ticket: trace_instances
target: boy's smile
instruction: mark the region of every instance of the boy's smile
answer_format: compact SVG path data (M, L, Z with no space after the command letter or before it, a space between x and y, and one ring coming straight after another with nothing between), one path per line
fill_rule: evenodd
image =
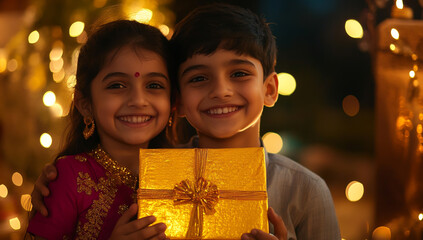
M179 110L180 114L186 117L189 122L197 131L200 137L200 145L206 140L214 139L214 141L221 142L227 139L232 139L232 142L237 142L233 139L240 139L253 141L255 142L247 145L259 145L259 122L263 109L263 105L267 104L266 99L269 80L263 81L263 71L261 63L256 59L247 55L238 55L236 52L222 49L218 49L210 55L196 54L180 65L178 77L180 85L181 95ZM207 147L219 147L215 144L207 143Z

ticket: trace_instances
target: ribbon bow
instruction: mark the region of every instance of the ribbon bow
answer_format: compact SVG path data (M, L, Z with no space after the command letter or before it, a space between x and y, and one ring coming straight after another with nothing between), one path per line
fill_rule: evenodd
M175 193L174 200L175 205L191 203L197 204L203 206L204 212L208 215L213 214L216 212L214 208L218 201L219 197L219 193L216 185L211 183L211 182L204 179L205 178L200 177L193 185L188 179L182 181L174 187Z

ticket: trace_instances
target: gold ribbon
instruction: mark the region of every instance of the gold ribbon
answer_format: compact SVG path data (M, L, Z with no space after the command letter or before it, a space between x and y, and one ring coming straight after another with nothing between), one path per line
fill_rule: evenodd
M205 172L207 156L207 149L195 149L195 158L194 175L196 180L195 185L188 180L184 180L175 185L174 189L170 190L164 189L138 189L137 199L173 199L175 205L186 204L194 204L186 236L189 239L201 239L203 230L203 212L207 215L213 214L217 211L214 208L220 199L247 200L263 200L267 199L267 195L266 191L248 191L226 190L218 190L216 185L205 179Z

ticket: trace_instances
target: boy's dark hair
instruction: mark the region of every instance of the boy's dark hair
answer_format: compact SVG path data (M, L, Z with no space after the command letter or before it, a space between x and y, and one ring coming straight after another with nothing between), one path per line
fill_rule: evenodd
M268 76L274 69L276 62L276 52L277 52L275 40L268 25L263 18L258 17L256 14L247 9L237 6L219 3L215 3L197 8L191 12L175 26L175 30L171 39L171 44L176 54L176 67L195 54L210 54L219 48L228 50L232 50L239 54L246 54L259 60L263 67L264 77Z
M113 57L121 48L128 46L136 52L140 49L144 49L152 51L162 57L165 61L169 70L169 77L172 78L174 72L170 68L174 65L170 50L169 42L157 28L134 21L126 20L117 20L102 25L93 30L93 33L89 35L87 42L82 47L79 54L76 77L77 81L75 89L83 98L91 102L91 84L93 80L99 72L110 59L109 56ZM72 102L71 109L68 118L70 122L67 129L67 133L63 148L58 157L66 155L72 155L90 151L96 147L100 142L97 131L89 138L85 140L82 133L85 126L83 121L83 117ZM165 130L150 142L150 146L158 147L162 144L166 146Z

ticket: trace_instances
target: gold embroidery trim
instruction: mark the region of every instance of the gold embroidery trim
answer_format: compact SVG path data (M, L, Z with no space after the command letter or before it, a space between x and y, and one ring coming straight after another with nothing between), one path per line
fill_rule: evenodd
M117 181L126 185L130 187L135 191L138 180L138 177L130 172L126 167L122 166L117 162L110 158L110 156L102 149L100 145L90 153L96 160L99 164L103 166Z
M84 192L88 195L91 195L92 193L92 189L95 189L93 190L98 191L96 184L90 177L91 176L87 173L80 172L78 173L77 182L77 192L79 193Z

